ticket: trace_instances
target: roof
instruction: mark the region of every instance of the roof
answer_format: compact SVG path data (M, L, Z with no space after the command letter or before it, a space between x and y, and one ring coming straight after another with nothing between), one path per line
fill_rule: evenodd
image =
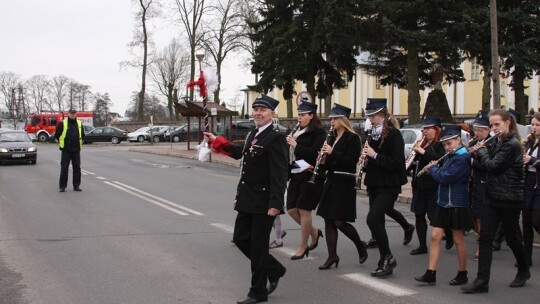
M182 116L189 117L194 117L205 116L205 112L203 110L203 102L194 102L186 101L181 103L174 103L175 107ZM238 112L230 110L216 103L212 102L207 102L207 110L210 111L215 108L217 112L217 116L237 116Z

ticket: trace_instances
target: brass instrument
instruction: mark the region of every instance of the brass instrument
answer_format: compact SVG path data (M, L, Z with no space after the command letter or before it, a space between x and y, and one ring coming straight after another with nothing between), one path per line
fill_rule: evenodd
M367 165L367 156L364 154L361 154L361 155L358 162L356 166L356 171L355 176L356 180L355 189L360 189L361 187L362 174L364 170ZM369 142L371 139L374 126L372 125L370 129L368 130L367 131L366 139L362 152L363 153L363 150L369 146Z
M294 162L295 158L294 154L294 150L291 146L289 149L289 160L291 164ZM300 127L300 123L299 121L291 131L289 134L289 136L293 136Z
M326 154L322 151L322 147L321 150L318 155L317 159L316 164L313 170L313 174L310 179L308 183L314 184L317 176L319 173L319 169L320 165L325 163L326 158ZM323 145L328 144L330 140L333 135L333 126L331 126L328 133L325 141Z
M416 141L411 150L411 154L406 158L405 163L406 170L409 170L411 165L412 165L416 157L416 153L415 148L420 147L421 147L425 144L426 138L427 140L426 136L423 136L422 138L417 141Z

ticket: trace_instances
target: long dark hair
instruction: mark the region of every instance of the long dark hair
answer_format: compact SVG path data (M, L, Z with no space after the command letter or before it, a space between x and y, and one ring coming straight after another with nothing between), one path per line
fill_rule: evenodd
M313 131L317 129L322 128L322 124L319 118L316 113L312 113L313 116L308 125L306 130L309 131Z
M536 136L535 138L534 132L530 131L532 132L527 136L527 143L528 147L533 147L536 140ZM535 119L540 122L540 112L535 112L531 120L531 125L532 123L532 119Z
M501 118L504 122L509 121L510 121L509 129L509 133L513 133L516 138L517 138L519 142L521 142L521 138L518 131L517 127L517 123L515 119L512 115L510 115L508 111L504 109L494 109L490 112L489 117L494 116L496 115L501 117ZM501 139L506 139L506 138L501 135Z

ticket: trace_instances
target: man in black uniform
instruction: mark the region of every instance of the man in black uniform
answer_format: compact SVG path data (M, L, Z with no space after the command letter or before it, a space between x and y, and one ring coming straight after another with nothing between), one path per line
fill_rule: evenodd
M83 141L84 141L84 132L81 121L76 118L76 110L72 107L68 113L68 117L58 124L54 136L58 141L61 152L62 150L61 159L61 170L59 182L59 191L64 193L67 186L69 165L71 161L73 169L73 185L74 191L83 191L80 187L81 182L80 153Z
M257 128L249 133L244 146L237 146L227 141L222 137L217 137L210 133L205 133L205 137L211 142L214 150L228 155L236 159L242 158L241 167L241 175L237 190L234 207L238 213L235 223L233 241L237 246L251 261L251 268L252 274L251 287L246 299L237 303L245 304L266 302L269 295L277 288L279 279L284 276L286 271L285 267L269 254L269 240L273 222L276 216L283 212L285 188L288 177L289 163L288 148L284 134L276 132L272 126L272 121L278 101L263 94L253 102L252 116ZM217 148L219 144L221 148Z

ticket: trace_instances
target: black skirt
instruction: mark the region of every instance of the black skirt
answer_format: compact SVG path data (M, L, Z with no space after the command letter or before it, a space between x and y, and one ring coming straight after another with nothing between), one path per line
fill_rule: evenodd
M317 179L315 184L308 183L313 173L309 171L305 171L297 174L292 174L287 190L286 205L287 210L295 208L311 211L317 208L318 202L319 202L323 187L323 180Z
M439 205L437 203L433 210L430 224L431 226L445 229L458 230L468 230L474 227L471 211L468 207L463 207L455 208L457 207L447 208L442 207Z

